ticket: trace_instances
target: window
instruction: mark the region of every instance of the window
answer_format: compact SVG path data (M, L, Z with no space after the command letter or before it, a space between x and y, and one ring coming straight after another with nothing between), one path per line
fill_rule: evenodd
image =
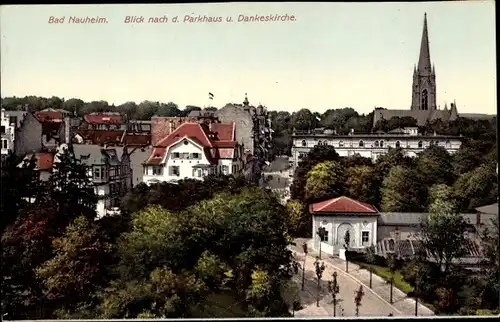
M344 142L342 141L339 142L339 147L343 147L344 146Z
M395 145L397 149L398 148L400 147L400 141L397 141Z
M359 147L363 147L364 145L364 143L361 139L359 142Z
M380 141L380 147L384 147L384 141Z
M180 158L180 153L176 152L175 151L172 155L173 160L174 159L176 159Z
M148 174L148 167L147 166L143 166L143 174L146 175Z
M182 159L189 159L189 153L182 153Z
M370 232L368 231L362 231L362 244L363 246L367 246L370 245L370 237L369 239Z
M7 149L7 140L3 139L5 140L2 140L2 147L3 149Z
M162 175L163 173L163 167L161 166L153 166L152 169L153 175Z
M222 173L225 175L227 175L229 170L229 166L225 165L223 165L222 168Z
M423 143L424 142L420 141L418 143L418 148L422 148L423 147Z
M445 143L447 148L451 148L451 143L448 139L446 142L447 143Z
M184 140L184 145L188 145L190 143L186 140Z
M425 88L422 92L421 97L421 109L424 110L428 110L428 93L426 89Z
M320 139L317 144L317 145L321 146L319 145L322 145L322 141Z
M94 170L94 179L101 179L101 168L99 167L95 167Z
M5 131L5 126L1 126L0 130L1 134L7 133Z
M375 141L374 144L375 147L379 147L379 141Z
M179 166L170 166L169 169L169 175L172 176L179 176L180 174L179 170Z
M192 159L200 159L200 154L198 153L192 153L191 156Z
M301 159L305 157L307 155L304 153L299 153L299 154L298 158Z
M305 147L307 146L307 144L305 140L302 140L302 146Z

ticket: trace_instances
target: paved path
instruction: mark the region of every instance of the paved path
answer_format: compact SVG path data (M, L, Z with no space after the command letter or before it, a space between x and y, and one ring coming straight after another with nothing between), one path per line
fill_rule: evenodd
M320 305L321 309L316 307L316 303L312 303L316 309L310 307L311 303L310 296L315 297L317 293L316 289L314 263L317 253L309 251L306 261L306 290L309 294L300 293L303 300L304 312L310 316L324 316L326 310L331 317L333 314L332 299L331 295L327 293L327 281L332 279L333 271L337 271L340 290L339 296L342 300L337 311L337 316L341 316L342 308L344 316L355 316L354 294L361 284L365 293L360 310L360 316L387 316L390 312L395 316L415 316L415 301L404 293L398 289L394 288L393 293L393 304L389 304L390 294L390 285L384 280L378 276L373 274L372 279L372 289L369 288L369 272L363 269L359 269L358 265L350 263L348 273L345 272L345 262L337 258L333 258L329 255L323 253L323 261L326 267L323 277L324 282L322 285L323 291L321 295ZM303 264L304 255L300 246L303 242L309 240L301 239L295 241L297 245L291 247L299 263ZM435 315L431 310L419 303L418 310L418 315L423 316ZM301 311L296 312L296 316L303 316Z

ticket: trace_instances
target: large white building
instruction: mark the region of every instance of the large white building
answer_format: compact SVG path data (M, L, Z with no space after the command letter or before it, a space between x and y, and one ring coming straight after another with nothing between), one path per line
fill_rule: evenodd
M1 155L7 155L11 153L14 149L15 128L15 124L11 124L9 116L6 114L5 109L1 109L1 132L0 130L1 136Z
M351 133L347 135L337 135L329 130L318 130L313 132L303 133L294 133L293 137L292 156L294 170L302 158L314 147L318 145L330 145L334 147L339 156L344 157L353 156L357 154L366 158L370 158L374 161L381 155L386 153L390 147L395 148L401 148L407 156L414 157L432 145L444 147L449 153L455 153L461 146L462 137L439 135L422 135L418 133L418 128L411 127L392 131L388 133L375 133L363 134Z
M143 182L149 184L163 182L176 182L183 179L202 179L206 176L213 174L235 175L240 173L243 167L243 147L235 141L235 123L213 123L209 125L190 122L185 122L164 138L156 143L151 154L144 164Z

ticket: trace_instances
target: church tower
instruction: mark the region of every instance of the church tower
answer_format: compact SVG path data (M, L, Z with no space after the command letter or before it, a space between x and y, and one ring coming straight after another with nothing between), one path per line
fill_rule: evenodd
M427 22L426 14L424 14L424 21L418 65L414 67L412 91L412 99L411 110L436 110L436 86L434 65L431 68Z

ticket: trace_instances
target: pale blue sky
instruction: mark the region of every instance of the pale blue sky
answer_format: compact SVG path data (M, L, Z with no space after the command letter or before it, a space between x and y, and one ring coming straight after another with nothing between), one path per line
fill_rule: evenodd
M410 107L413 66L418 60L424 12L427 12L431 59L436 68L437 100L441 108L455 99L460 112L496 114L496 62L494 1L469 1L465 2L391 3L244 3L157 5L17 6L2 6L0 20L1 44L1 79L2 97L27 95L75 97L85 100L105 100L117 104L129 101L172 101L183 107L188 104L203 106L208 104L208 91L216 94L212 105L220 107L229 102L241 102L246 91L252 104L262 103L270 109L295 111L303 107L322 112L329 108L352 107L362 113L370 112L375 105L391 109L406 109ZM167 15L170 19L177 14L181 20L186 14L224 16L282 14L296 15L296 22L210 23L124 24L126 15L150 17ZM70 16L107 17L108 24L67 24ZM49 16L66 17L65 23L57 25L48 23Z

